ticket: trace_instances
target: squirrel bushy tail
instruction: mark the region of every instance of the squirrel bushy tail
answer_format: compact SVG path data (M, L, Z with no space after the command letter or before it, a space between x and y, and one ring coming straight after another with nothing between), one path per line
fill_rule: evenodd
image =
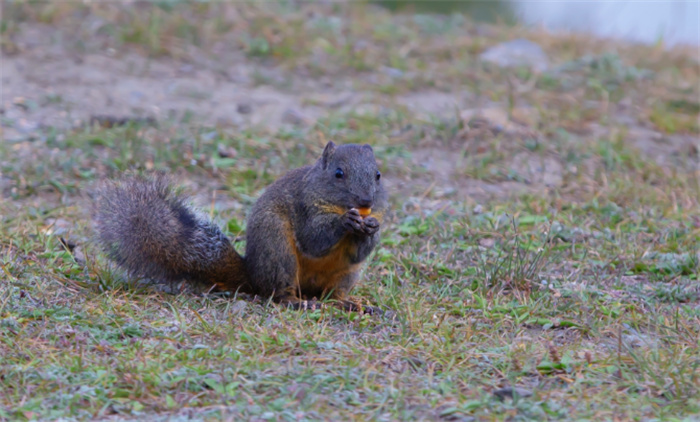
M167 177L160 175L147 176L132 176L105 183L98 192L92 211L98 241L108 256L120 266L133 275L169 282L187 280L216 285L219 290L230 291L248 291L244 259L236 252L227 236L213 223L199 216L187 205L185 197L177 194L172 188Z

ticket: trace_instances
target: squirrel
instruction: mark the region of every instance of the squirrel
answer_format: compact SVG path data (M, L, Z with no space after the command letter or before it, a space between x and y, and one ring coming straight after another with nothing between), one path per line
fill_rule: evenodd
M106 182L93 204L92 215L98 242L109 258L133 275L169 282L180 281L205 283L220 291L246 293L271 298L274 302L298 309L318 309L320 302L304 299L330 296L342 309L380 314L379 308L359 305L348 299L349 293L358 280L363 264L379 242L382 223L389 208L388 199L372 147L368 144L347 144L338 146L330 140L314 164L291 170L270 185L256 201L247 219L245 257L238 254L225 234L212 222L198 215L164 178L139 176Z

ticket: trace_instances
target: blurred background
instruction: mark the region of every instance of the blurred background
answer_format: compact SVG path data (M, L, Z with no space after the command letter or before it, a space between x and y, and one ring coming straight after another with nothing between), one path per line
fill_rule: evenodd
M603 37L613 37L648 43L663 42L670 45L681 44L697 45L699 38L700 3L696 0L618 1L543 1L521 0L468 1L377 1L376 3L395 11L404 11L443 13L466 13L477 21L516 23L542 27L554 31L575 31Z
M695 166L699 122L698 1L535 2L531 1L363 1L341 2L284 0L259 2L182 1L13 1L3 1L1 25L3 148L28 166L49 159L36 173L37 179L70 179L75 173L89 181L129 168L184 169L234 178L239 174L241 153L256 159L269 155L265 170L245 192L249 194L286 169L313 159L315 148L329 139L350 142L369 142L389 158L386 170L396 172L396 192L412 195L431 187L468 202L532 192L539 195L566 185L593 193L593 184L580 183L580 165L592 155L604 158L611 141L639 150L641 160L663 166ZM17 198L36 189L19 166L4 169L3 183ZM411 175L406 169L416 166L425 172Z
M367 1L335 2L313 1L229 2L207 1L72 1L50 2L10 0L3 2L2 31L3 72L4 136L17 139L42 127L70 127L96 113L115 115L139 114L159 119L194 113L195 104L203 123L244 126L265 124L274 129L285 123L312 123L327 110L323 101L286 95L298 89L336 99L329 101L339 107L360 101L349 91L384 94L416 111L432 114L465 106L466 97L445 94L476 84L482 62L492 62L503 68L521 67L517 72L553 70L548 64L562 65L565 61L606 52L618 53L623 46L643 60L641 52L685 51L688 57L697 62L699 1L570 1L548 2L524 1ZM502 41L527 38L534 44L505 44L504 49L487 50ZM478 81L478 85L498 80L498 75ZM414 92L418 98L396 98ZM417 93L426 87L438 92ZM29 106L12 105L25 100Z

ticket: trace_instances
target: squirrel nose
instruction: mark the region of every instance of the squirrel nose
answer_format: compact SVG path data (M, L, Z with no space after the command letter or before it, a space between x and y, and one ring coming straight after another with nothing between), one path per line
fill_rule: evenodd
M361 208L369 208L371 207L373 202L371 198L360 198L358 202L358 206Z

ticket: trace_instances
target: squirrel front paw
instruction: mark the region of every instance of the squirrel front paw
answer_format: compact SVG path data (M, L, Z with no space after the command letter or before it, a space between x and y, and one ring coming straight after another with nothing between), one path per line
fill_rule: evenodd
M364 232L368 235L372 235L376 233L379 229L380 225L379 221L374 217L369 216L369 217L364 218L363 222L364 228Z
M343 223L346 228L350 231L358 233L364 233L364 228L363 219L358 210L353 208L349 210L345 213Z
M364 218L361 216L358 210L353 208L346 212L343 224L348 230L358 234L371 235L375 234L379 229L380 225L378 220L374 217L369 216Z

